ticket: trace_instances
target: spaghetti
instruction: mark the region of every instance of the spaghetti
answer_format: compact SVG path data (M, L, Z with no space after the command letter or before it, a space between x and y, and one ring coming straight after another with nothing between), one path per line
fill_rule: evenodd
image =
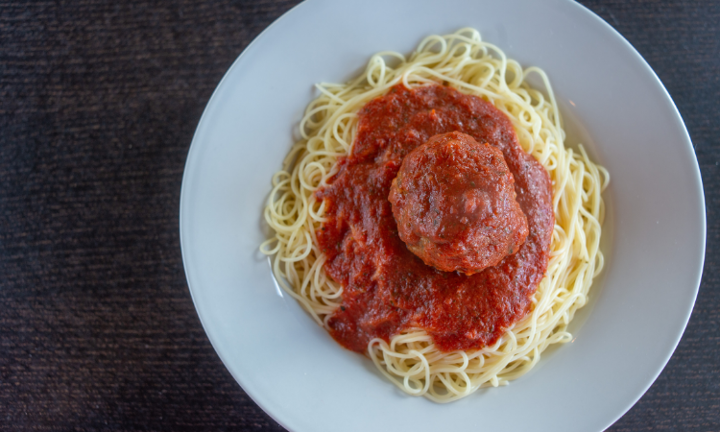
M504 385L532 369L548 345L570 341L571 336L566 329L576 310L585 304L592 279L602 270L603 260L599 245L604 209L601 193L609 179L606 170L591 162L581 145L578 152L564 148L565 133L561 127L559 113L547 76L538 68L523 69L496 47L481 40L479 33L472 29L462 29L452 35L427 37L408 59L398 53L384 52L372 56L363 75L347 84L321 84L317 86L321 95L309 105L300 124L302 140L292 147L280 171L273 178L273 187L264 216L276 235L261 246L263 252L273 256L273 271L282 288L300 302L319 324L329 329L329 322L342 303L343 286L325 273L327 256L318 245L318 234L327 220L325 201L317 198L317 192L329 186L339 170L338 160L351 153L357 132L360 111L367 103L400 84L408 89L437 84L443 84L490 102L510 119L523 149L534 157L547 171L552 182L552 205L555 217L547 269L535 292L530 298L529 313L512 325L491 345L463 350L446 351L439 349L432 337L423 328L409 328L385 338L378 337L369 341L366 352L381 372L406 393L424 396L436 402L448 402L468 395L482 387ZM525 80L528 74L537 74L545 84L548 96L530 87Z

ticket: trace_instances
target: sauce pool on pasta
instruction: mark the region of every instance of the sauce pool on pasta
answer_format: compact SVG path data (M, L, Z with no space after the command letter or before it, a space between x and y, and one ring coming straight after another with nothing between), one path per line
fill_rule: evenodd
M317 198L325 202L325 221L317 235L319 249L327 258L324 265L325 271L343 287L341 308L335 311L327 322L331 334L343 347L360 352L366 351L370 340L378 336L389 343L391 337L408 328L421 328L427 332L441 351L481 348L496 341L508 328L526 314L530 300L546 269L554 220L549 176L543 167L520 147L510 120L488 102L445 86L429 85L410 90L400 84L391 88L387 94L366 104L359 113L358 129L351 154L339 162L340 169L329 185L316 191ZM529 222L530 234L518 251L491 268L470 276L456 272L441 271L425 263L408 249L398 234L398 228L388 200L391 184L407 154L433 137L453 131L465 132L479 142L488 143L501 151L514 178L518 201ZM439 216L435 211L446 210L429 202L419 218Z

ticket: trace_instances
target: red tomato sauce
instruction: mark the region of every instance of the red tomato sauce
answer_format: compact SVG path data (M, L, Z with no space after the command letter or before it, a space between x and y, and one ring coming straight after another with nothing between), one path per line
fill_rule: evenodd
M394 335L411 328L423 328L441 351L473 349L492 344L511 326L527 314L532 297L547 267L554 220L551 185L548 173L535 159L522 150L510 120L490 103L474 96L466 95L446 86L432 85L409 90L400 84L392 88L387 95L371 100L359 113L359 124L351 154L338 160L339 170L328 186L316 192L316 197L326 202L326 220L318 233L319 248L327 255L325 271L344 287L341 306L328 320L331 336L345 348L364 353L371 338L380 337L387 341ZM405 155L435 135L455 131L467 133L480 143L488 143L501 150L515 181L516 199L527 219L530 234L517 252L504 258L499 264L469 276L456 272L444 272L426 264L409 250L399 237L388 194Z

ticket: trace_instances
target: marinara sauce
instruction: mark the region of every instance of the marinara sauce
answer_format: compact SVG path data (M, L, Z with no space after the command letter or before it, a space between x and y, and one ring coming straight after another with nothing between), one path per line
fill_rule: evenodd
M408 89L401 84L393 87L386 95L370 101L359 113L359 124L351 154L338 160L339 170L328 186L316 192L317 198L326 201L326 220L318 234L319 248L326 254L325 271L344 287L341 306L330 318L328 323L332 337L347 349L364 353L371 338L380 337L387 341L394 335L408 328L423 328L441 351L463 350L482 347L493 343L513 324L526 315L534 293L547 267L554 220L551 185L548 173L535 159L522 150L510 120L490 103L474 96L466 95L446 86L432 85ZM426 264L409 250L399 237L388 194L405 155L433 136L456 131L471 135L478 143L488 143L500 149L515 181L516 199L527 219L529 234L517 252L504 258L499 264L469 276L456 272L444 272Z

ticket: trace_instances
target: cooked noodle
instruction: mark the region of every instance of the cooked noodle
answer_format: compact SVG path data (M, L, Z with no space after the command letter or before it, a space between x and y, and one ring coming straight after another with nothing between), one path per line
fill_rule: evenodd
M274 256L272 267L278 283L310 313L317 323L327 328L327 320L342 302L342 286L325 274L323 267L326 257L319 250L316 235L324 220L324 203L315 199L314 192L325 185L337 171L337 159L350 153L358 122L358 112L367 102L386 93L391 86L402 83L409 88L429 84L446 84L464 93L475 95L489 101L511 119L521 146L546 168L552 181L555 222L548 268L532 299L531 311L503 335L494 345L475 350L442 352L435 347L430 336L423 329L409 329L392 337L389 343L377 338L370 341L367 353L379 370L403 391L439 402L448 402L468 395L482 387L505 385L530 370L539 360L542 352L551 344L569 342L573 336L566 330L577 309L585 305L592 280L603 268L603 256L599 248L604 209L601 193L610 179L606 170L591 161L581 145L576 152L563 146L565 137L555 99L546 73L535 67L524 69L495 46L483 41L475 29L463 29L451 35L426 37L408 59L399 53L381 52L371 58L363 75L346 84L317 84L320 96L310 103L300 123L302 140L293 146L283 164L283 169L272 178L273 187L264 215L276 235L261 245L262 252ZM544 84L546 93L531 88L525 80L529 74L536 74Z

